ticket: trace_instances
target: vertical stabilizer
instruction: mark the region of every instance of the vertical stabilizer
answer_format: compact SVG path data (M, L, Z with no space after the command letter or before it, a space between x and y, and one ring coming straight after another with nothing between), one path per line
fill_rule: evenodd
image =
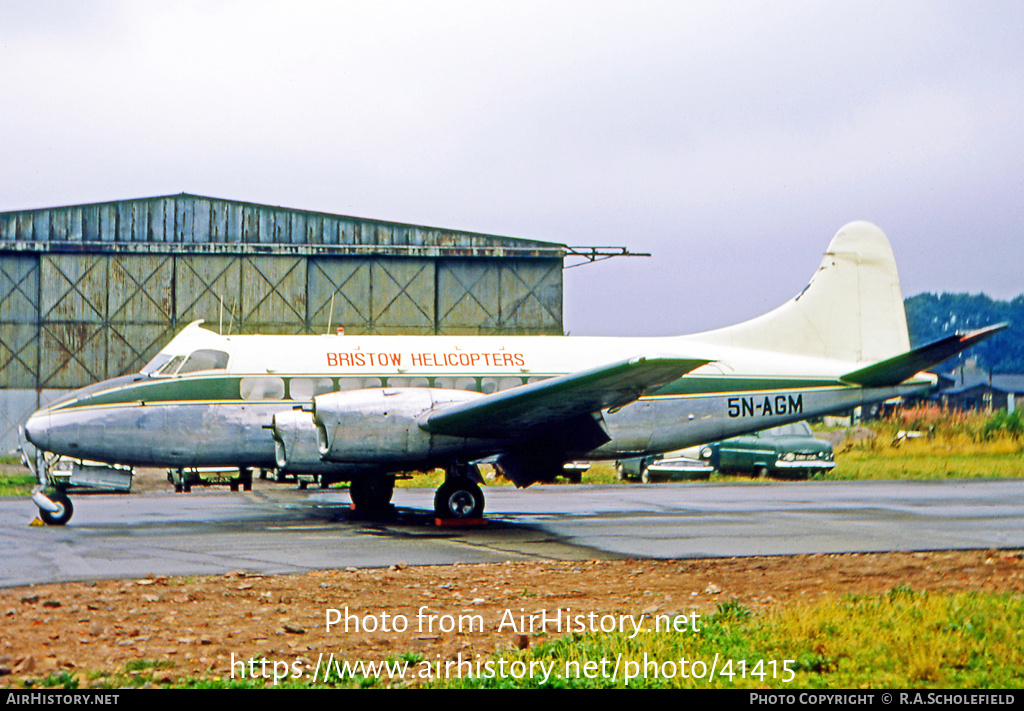
M793 299L769 313L738 325L701 334L697 338L703 342L737 347L827 358L852 362L875 362L906 352L910 348L904 306L892 249L884 233L873 224L857 220L842 227L830 243L820 267L804 290Z

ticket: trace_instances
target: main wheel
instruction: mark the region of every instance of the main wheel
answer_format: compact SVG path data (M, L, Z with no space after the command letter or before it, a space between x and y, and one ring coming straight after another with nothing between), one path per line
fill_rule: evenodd
M351 480L349 492L350 497L357 510L378 510L387 508L393 495L394 487L394 479L389 476L363 476Z
M58 492L49 497L60 509L54 513L40 508L40 517L46 524L58 526L64 525L71 519L73 512L73 506L71 501L67 495L61 492Z
M478 518L482 515L484 508L484 495L477 483L467 480L461 481L447 481L439 487L435 495L435 512L439 518L446 519L454 518L459 519Z

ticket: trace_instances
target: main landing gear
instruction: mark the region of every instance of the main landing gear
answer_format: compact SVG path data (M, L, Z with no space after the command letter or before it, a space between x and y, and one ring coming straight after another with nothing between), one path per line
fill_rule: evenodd
M351 479L349 491L350 497L357 511L378 511L389 508L393 494L395 479L393 475L365 475Z
M479 484L482 480L478 466L471 464L455 464L446 468L446 480L438 489L435 495L434 506L437 517L441 519L478 519L482 516L484 508L484 496Z

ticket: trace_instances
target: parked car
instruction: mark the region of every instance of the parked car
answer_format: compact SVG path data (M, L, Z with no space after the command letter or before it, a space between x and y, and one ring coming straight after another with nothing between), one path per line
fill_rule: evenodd
M713 469L708 463L690 456L685 456L680 452L671 452L666 454L653 455L616 461L616 468L620 480L639 480L646 484L658 481L708 479Z
M831 443L814 437L809 425L805 422L798 422L707 445L701 448L700 457L720 473L749 473L759 477L771 476L808 477L816 473L828 471L836 466Z

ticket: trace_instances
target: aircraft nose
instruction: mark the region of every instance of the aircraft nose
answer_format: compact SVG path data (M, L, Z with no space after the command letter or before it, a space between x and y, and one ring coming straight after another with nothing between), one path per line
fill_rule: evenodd
M49 443L49 414L43 411L38 411L31 416L24 426L24 432L27 439L36 447L42 450L47 450Z

